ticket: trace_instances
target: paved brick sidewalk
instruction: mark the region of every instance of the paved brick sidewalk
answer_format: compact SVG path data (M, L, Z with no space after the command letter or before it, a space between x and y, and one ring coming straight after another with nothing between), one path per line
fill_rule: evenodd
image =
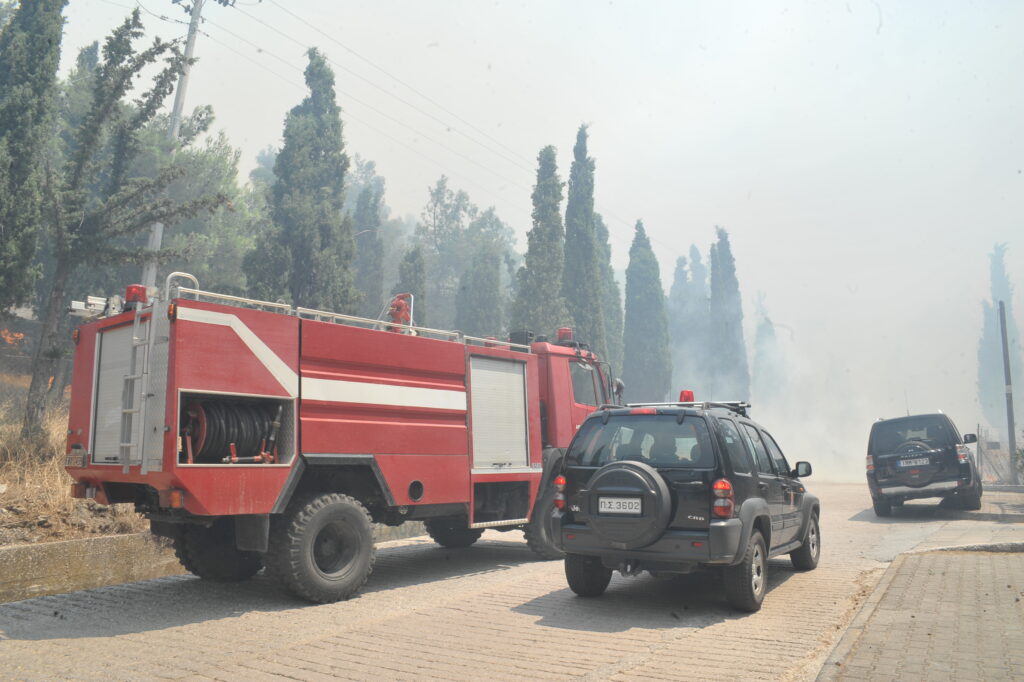
M900 556L894 562L822 670L818 680L936 680L1024 680L1024 552L938 551Z

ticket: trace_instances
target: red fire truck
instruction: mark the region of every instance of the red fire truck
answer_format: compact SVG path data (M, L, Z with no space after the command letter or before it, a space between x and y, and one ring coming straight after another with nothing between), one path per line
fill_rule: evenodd
M389 320L380 321L202 291L192 275L172 273L163 290L129 286L124 302L91 298L72 307L91 319L74 331L75 350L66 468L75 481L73 494L103 503L132 503L149 518L154 534L170 538L183 567L202 578L243 581L264 568L295 594L318 603L348 598L364 584L375 563L372 522L394 525L420 519L435 542L448 547L470 546L487 528L524 530L529 546L543 558L558 558L548 528L553 473L577 427L595 406L617 400L609 367L562 328L553 342L521 332L504 341L412 326L410 296L397 298Z

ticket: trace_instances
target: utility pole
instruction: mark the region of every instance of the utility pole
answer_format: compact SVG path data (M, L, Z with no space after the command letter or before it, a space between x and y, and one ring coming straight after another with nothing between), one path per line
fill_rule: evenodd
M1011 476L1011 482L1015 485L1019 485L1019 479L1016 460L1017 456L1013 403L1011 373L1009 359L1009 354L1006 325L1005 308L1004 301L999 301L999 311L1003 358L1005 381L1007 417Z
M192 58L202 10L205 0L192 0L189 25L185 48L183 69L177 84L168 133L168 137L172 142L177 140L180 127ZM142 284L147 287L155 286L158 262L155 255L146 260L142 274ZM161 248L163 231L163 223L152 223L147 246L147 250L156 252Z

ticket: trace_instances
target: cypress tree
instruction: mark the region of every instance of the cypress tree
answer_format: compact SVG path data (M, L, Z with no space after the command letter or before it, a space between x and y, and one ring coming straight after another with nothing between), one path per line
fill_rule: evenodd
M528 329L539 334L552 334L556 328L571 321L562 292L564 261L564 231L561 214L561 204L564 184L557 174L556 151L553 146L546 146L539 152L536 184L532 193L532 228L527 235L528 247L524 264L517 273L519 287L512 313L511 329Z
M573 151L574 157L570 173L565 222L566 233L565 248L565 267L563 279L563 294L575 323L578 339L597 351L603 357L607 357L607 344L604 335L604 329L600 258L600 251L597 242L594 215L594 182L595 162L587 154L587 126L580 125Z
M284 143L274 163L275 182L270 190L274 232L247 258L253 289L267 299L287 294L293 305L344 312L353 312L359 299L350 268L354 252L351 219L343 215L344 180L350 162L344 150L340 109L336 102L333 73L322 54L314 48L309 50L305 78L310 94L287 114L283 133Z
M353 227L355 232L356 254L354 272L355 282L362 298L362 315L374 318L380 311L383 304L383 242L379 233L380 229L384 190L384 179L375 176L359 193L353 218Z
M672 388L694 390L697 400L710 397L709 367L710 352L715 347L709 337L709 317L706 272L700 252L695 246L690 246L690 260L681 256L677 261L668 301L669 321L673 369Z
M629 401L659 402L665 400L669 392L672 372L664 293L661 282L659 266L642 223L637 221L626 274L626 287L623 379Z
M742 325L743 313L735 264L727 232L716 226L717 240L711 247L709 308L711 341L716 351L711 356L709 364L712 371L709 399L730 400L750 400L750 383L747 357Z
M604 325L604 337L606 345L606 356L601 357L610 363L615 370L621 370L623 359L623 308L622 293L616 280L611 261L611 249L608 229L601 215L594 213L595 233L600 259L600 277L602 312L602 318Z
M0 135L0 317L4 316L10 307L23 303L32 293L37 270L32 266L41 218L44 176L43 168L44 148L51 131L53 103L63 26L62 10L67 0L37 0L20 3L10 16L0 17Z
M455 327L470 336L483 337L502 334L504 303L500 286L501 266L499 252L495 244L482 244L474 254L469 267L462 275L456 299Z
M776 333L774 324L768 315L763 302L763 297L759 297L757 304L758 323L755 334L754 345L754 359L752 379L752 402L756 405L770 405L777 409L787 393L785 389L788 374L785 357Z
M411 293L414 297L413 323L419 326L428 326L426 284L426 266L422 247L417 245L407 251L399 265L398 280L391 294Z
M1024 375L1022 371L1020 339L1016 322L1012 314L1013 309L1012 300L1013 289L1005 265L1006 244L995 244L990 255L990 284L991 300L982 302L983 316L983 326L978 348L978 375L977 382L978 398L985 420L1001 435L1006 436L1005 380L999 312L999 302L1003 300L1006 313L1007 336L1009 351L1011 378L1015 386L1024 385ZM1017 400L1015 404L1015 423L1020 426L1020 406L1023 401Z

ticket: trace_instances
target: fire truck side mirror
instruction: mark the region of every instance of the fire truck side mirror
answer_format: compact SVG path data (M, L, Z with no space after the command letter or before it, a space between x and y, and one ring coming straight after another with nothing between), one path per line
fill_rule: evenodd
M614 393L620 404L622 401L625 388L624 382L620 379L616 378L614 382Z

